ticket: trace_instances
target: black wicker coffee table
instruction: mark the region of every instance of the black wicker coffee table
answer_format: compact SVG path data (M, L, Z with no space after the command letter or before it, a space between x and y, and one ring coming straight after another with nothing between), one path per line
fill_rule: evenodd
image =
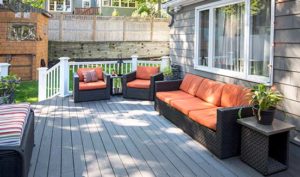
M238 123L242 125L241 140L241 160L243 161L264 175L269 175L281 171L288 169L289 137L289 131L294 128L294 126L279 120L275 119L272 125L264 125L258 124L255 117L249 117L251 118L239 119Z

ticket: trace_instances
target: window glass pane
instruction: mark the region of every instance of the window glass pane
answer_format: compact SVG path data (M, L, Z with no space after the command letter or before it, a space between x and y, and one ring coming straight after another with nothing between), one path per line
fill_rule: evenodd
M89 0L84 0L83 3L83 8L89 8L90 7L90 3Z
M271 0L252 0L251 2L250 33L250 50L249 69L250 75L257 75L269 77L269 69L268 67L270 59L270 46L271 18Z
M50 0L49 3L49 10L52 11L61 11L65 12L67 11L71 11L71 1L69 0Z
M209 10L207 10L199 12L199 53L198 64L202 66L208 66L208 49L209 31Z
M120 6L119 1L120 0L112 0L112 6L119 7Z
M103 6L110 6L109 1L110 0L103 0L102 3L103 1Z
M244 3L240 3L217 8L214 11L214 40L213 67L218 68L234 71L243 72L244 54L244 25L245 7Z

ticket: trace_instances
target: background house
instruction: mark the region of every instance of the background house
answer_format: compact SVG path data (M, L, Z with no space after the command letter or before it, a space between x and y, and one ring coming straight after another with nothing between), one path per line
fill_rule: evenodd
M137 3L135 0L47 0L45 3L45 8L50 12L71 13L89 15L95 15L100 14L104 16L111 16L115 8L120 14L120 16L131 16L132 12L136 9Z
M23 80L37 80L37 68L41 67L41 65L47 65L48 61L48 19L52 15L44 10L35 8L25 4L17 2L7 3L3 5L0 5L0 63L7 63L11 64L9 70L10 74L15 74Z
M284 94L284 100L279 107L276 117L284 120L296 125L297 129L292 135L295 142L300 142L300 138L299 134L300 128L300 59L299 16L300 8L299 1L267 0L253 0L249 1L245 0L238 1L228 0L171 0L164 4L164 8L169 8L170 13L174 15L174 23L171 29L170 50L170 55L174 63L181 65L184 72L195 74L222 82L239 84L249 87L257 83L264 83L270 85L275 85L280 92Z

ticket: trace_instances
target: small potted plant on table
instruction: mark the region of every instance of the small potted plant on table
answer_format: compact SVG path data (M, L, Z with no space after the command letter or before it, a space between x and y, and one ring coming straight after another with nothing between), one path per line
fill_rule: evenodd
M163 71L164 79L167 80L172 80L173 78L173 73L172 68L173 67L170 66L166 67Z
M19 85L21 80L14 75L9 75L1 78L0 79L0 105L3 104L10 104L14 102L15 100L15 93L16 89Z
M273 87L269 88L266 85L262 84L258 84L252 88L251 93L252 99L251 97L251 102L253 105L253 112L255 116L257 119L258 123L265 125L271 125L274 119L275 109L276 111L276 105L281 101L283 97L281 93L279 92L274 88Z

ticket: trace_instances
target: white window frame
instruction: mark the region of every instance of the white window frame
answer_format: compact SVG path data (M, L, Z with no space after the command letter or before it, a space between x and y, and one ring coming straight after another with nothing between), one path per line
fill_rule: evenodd
M82 8L90 8L91 6L91 0L82 0ZM84 3L86 2L89 2L89 6L88 7L84 7Z
M248 74L249 67L250 47L250 0L224 0L215 2L200 6L195 8L195 34L194 39L195 37L194 60L194 69L222 75L236 78L253 82L259 83L263 83L267 85L273 85L273 69L274 47L274 31L275 9L275 0L271 0L271 19L270 48L270 60L269 67L270 65L269 73L269 77L253 75ZM243 1L245 4L245 18L244 55L244 68L243 72L232 71L213 67L214 40L214 9L225 6L235 4L242 3ZM199 12L209 10L209 29L208 52L208 66L199 65L199 31L200 33L199 27L200 17Z
M70 1L70 5L69 10L57 11L55 10L57 9L51 10L50 9L51 0L46 1L47 3L47 10L51 12L72 12L73 1L71 0ZM67 0L64 0L64 9L66 9L66 5L65 5ZM54 1L56 0L53 0L54 5L55 4Z

